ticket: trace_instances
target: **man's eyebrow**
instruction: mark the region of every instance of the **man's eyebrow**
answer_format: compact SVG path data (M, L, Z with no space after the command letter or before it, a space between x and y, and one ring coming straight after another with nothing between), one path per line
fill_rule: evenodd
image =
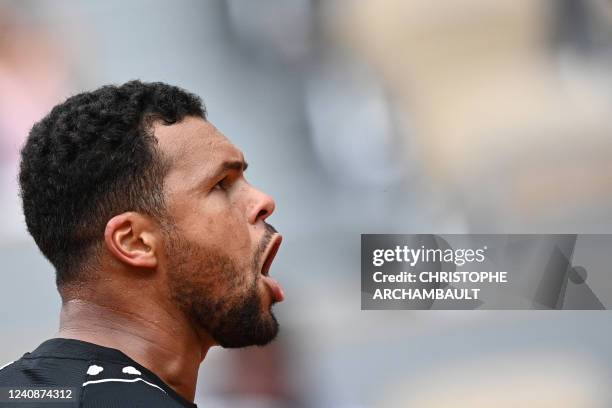
M227 171L246 171L248 164L246 161L234 160L236 161L225 161L218 166L214 172L212 176L207 177L207 179L215 179L219 177Z

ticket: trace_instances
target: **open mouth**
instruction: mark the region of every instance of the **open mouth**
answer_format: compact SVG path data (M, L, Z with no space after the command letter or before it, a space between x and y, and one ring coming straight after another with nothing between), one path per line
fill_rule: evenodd
M285 296L281 285L274 279L269 276L269 270L281 244L282 238L281 234L276 234L272 239L268 249L265 254L265 260L263 264L261 272L263 281L268 288L271 295L272 303L283 301Z
M265 255L265 260L261 272L264 276L268 276L270 268L277 253L282 241L282 237L280 234L276 234L273 238L268 250Z

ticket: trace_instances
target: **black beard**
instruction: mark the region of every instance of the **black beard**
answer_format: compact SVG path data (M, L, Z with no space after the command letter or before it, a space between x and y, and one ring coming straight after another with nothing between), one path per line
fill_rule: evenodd
M252 271L256 276L246 289L247 276L228 255L206 248L201 247L182 238L177 231L168 232L166 248L169 261L168 270L171 297L192 322L207 331L218 344L226 348L236 348L254 345L266 345L278 335L279 325L271 310L264 310L259 287L260 273L258 269L261 258L270 241L275 230L267 225L266 234L253 258Z
M263 311L257 285L258 280L255 283L247 295L239 302L223 313L217 315L213 322L208 319L204 321L199 321L199 324L207 330L219 345L226 348L236 348L254 345L262 346L271 342L276 336L279 330L279 326L274 314L270 311ZM201 317L206 315L201 313L206 310L209 305L203 304L198 305L194 305L196 309L196 315Z

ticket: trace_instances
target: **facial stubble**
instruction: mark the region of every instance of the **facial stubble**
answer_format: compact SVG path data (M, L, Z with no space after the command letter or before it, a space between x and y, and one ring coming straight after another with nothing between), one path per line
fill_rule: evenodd
M273 227L267 224L266 232L248 266L240 266L237 261L228 254L222 252L222 248L205 247L187 240L176 230L168 232L166 243L166 252L168 257L169 291L172 299L193 323L207 331L220 346L228 348L235 348L253 345L265 345L274 339L278 332L278 322L269 307L265 307L259 287L261 258L275 231Z

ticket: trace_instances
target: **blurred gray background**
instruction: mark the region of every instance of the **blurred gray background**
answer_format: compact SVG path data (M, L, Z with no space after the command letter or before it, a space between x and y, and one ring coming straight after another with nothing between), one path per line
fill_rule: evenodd
M18 153L30 127L56 103L77 92L136 78L179 85L202 96L212 122L244 151L249 164L248 180L277 199L277 211L269 220L286 237L271 272L284 286L288 299L276 308L283 332L273 347L239 350L212 349L201 368L196 401L204 407L521 407L606 407L612 405L611 325L608 311L360 311L360 233L609 233L612 229L612 146L610 117L612 113L612 3L606 1L460 0L449 2L386 0L352 0L104 1L0 1L0 263L0 366L23 355L56 332L60 306L51 266L43 259L25 229L16 187Z

